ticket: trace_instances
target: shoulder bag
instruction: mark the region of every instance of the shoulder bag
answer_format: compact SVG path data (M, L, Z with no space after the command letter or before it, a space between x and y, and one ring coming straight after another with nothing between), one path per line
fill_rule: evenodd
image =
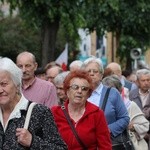
M37 103L33 102L31 104L30 102L28 109L25 121L24 126L25 129L28 129L29 124L31 116L32 111L34 107Z
M115 137L111 134L112 148L112 150L135 150L132 142L129 136L128 131L126 128L123 132L124 133L122 133ZM109 93L111 88L109 87L106 92L102 105L101 109L104 111L105 111L106 104L108 99Z
M73 125L67 112L64 105L62 105L61 108L69 124L74 135L78 142L81 146L83 149L84 150L89 150L87 148L80 138L76 131L74 126Z

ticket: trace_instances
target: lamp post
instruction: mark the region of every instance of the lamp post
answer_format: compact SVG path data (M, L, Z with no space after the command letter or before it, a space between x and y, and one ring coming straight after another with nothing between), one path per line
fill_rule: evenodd
M133 69L135 69L136 71L137 67L137 60L141 57L142 51L140 48L135 48L130 51L130 56L134 61Z

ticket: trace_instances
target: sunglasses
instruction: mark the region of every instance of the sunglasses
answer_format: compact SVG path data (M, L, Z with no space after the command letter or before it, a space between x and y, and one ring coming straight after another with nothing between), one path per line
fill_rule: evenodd
M89 89L89 87L83 86L79 86L75 84L74 84L70 86L70 88L76 91L76 89L77 91L80 87L82 91L87 92Z

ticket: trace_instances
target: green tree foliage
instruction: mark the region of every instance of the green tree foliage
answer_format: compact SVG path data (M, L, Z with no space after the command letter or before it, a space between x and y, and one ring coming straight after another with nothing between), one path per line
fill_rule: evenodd
M91 31L96 30L98 35L102 35L107 31L113 32L117 39L117 53L120 57L120 60L124 60L123 56L129 59L130 50L133 48L139 47L143 50L143 54L144 52L150 44L150 16L149 18L150 10L150 4L149 0L96 0L87 0L84 6L84 7L88 8L84 16L86 18L87 22L86 27L88 26L90 30Z
M11 4L10 5L11 10L17 9L16 8L16 6L19 10L19 13L22 18L26 21L28 25L36 27L40 27L41 31L42 51L42 60L43 60L42 64L44 65L50 61L54 61L54 51L55 53L57 34L61 23L61 25L66 30L65 35L67 43L70 39L67 37L71 37L75 39L78 37L77 30L79 26L82 21L82 17L79 12L81 11L80 6L80 0L65 1L51 0L7 0L7 2ZM66 41L64 44L65 45Z
M5 17L1 16L0 25L0 56L8 57L15 61L17 54L22 51L26 51L27 50L32 52L36 55L38 59L37 61L40 62L40 55L42 55L38 52L40 52L40 40L39 35L40 33L34 28L27 28L24 24L22 20L18 17L17 16L13 18L11 17Z
M90 8L85 12L84 18L85 17L87 21L87 25L85 26L88 26L90 30L92 30L96 29L97 33L100 34L104 34L105 31L115 32L119 34L129 35L135 38L148 43L150 42L148 39L150 39L150 33L149 35L150 28L149 23L150 25L150 18L148 14L150 13L150 5L149 0L131 0L133 1L127 0L121 0L123 1L115 0L98 0L90 1L92 0L87 0L85 7L86 7ZM147 38L147 41L144 39Z
M37 60L40 67L42 65L41 48L41 41L39 29L30 26L26 26L23 21L19 16L13 17L7 16L9 17L4 17L2 12L0 15L0 56L8 57L15 61L17 54L23 51L29 51L35 54ZM56 43L55 59L57 58L64 49L64 44L66 41L65 36L65 32L61 26L60 26ZM69 48L73 50L74 51L76 51L75 47L77 42L74 42L77 40L72 40L71 37L68 37L68 40L70 44ZM70 53L69 62L70 62L75 59L75 55L71 56L71 54Z
M111 31L116 35L117 41L118 54L124 56L129 56L130 48L139 47L143 49L150 44L150 16L149 18L150 10L150 5L149 0L121 0L123 1L115 0L68 0L64 1L52 0L5 0L10 4L11 10L18 8L20 16L32 27L38 27L41 29L42 53L43 66L48 62L54 60L54 53L56 49L56 41L60 26L62 27L64 31L65 41L70 42L72 38L74 40L74 45L76 45L76 40L78 36L77 31L79 27L87 28L91 31L96 30L98 35L103 35L107 31ZM72 49L73 50L75 46L73 46ZM127 45L132 44L134 45Z

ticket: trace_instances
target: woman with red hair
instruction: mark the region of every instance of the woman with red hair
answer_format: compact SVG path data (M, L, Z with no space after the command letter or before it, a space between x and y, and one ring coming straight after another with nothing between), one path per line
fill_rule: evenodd
M93 90L92 85L92 81L90 77L87 72L80 70L76 71L74 71L69 73L65 79L64 82L64 89L66 93L68 98L64 105L62 106L55 106L52 108L52 112L59 131L63 139L66 143L68 147L68 150L87 150L85 149L92 150L110 150L112 149L109 130L107 126L106 119L105 119L103 111L98 108L98 107L87 101L87 99L91 94Z

